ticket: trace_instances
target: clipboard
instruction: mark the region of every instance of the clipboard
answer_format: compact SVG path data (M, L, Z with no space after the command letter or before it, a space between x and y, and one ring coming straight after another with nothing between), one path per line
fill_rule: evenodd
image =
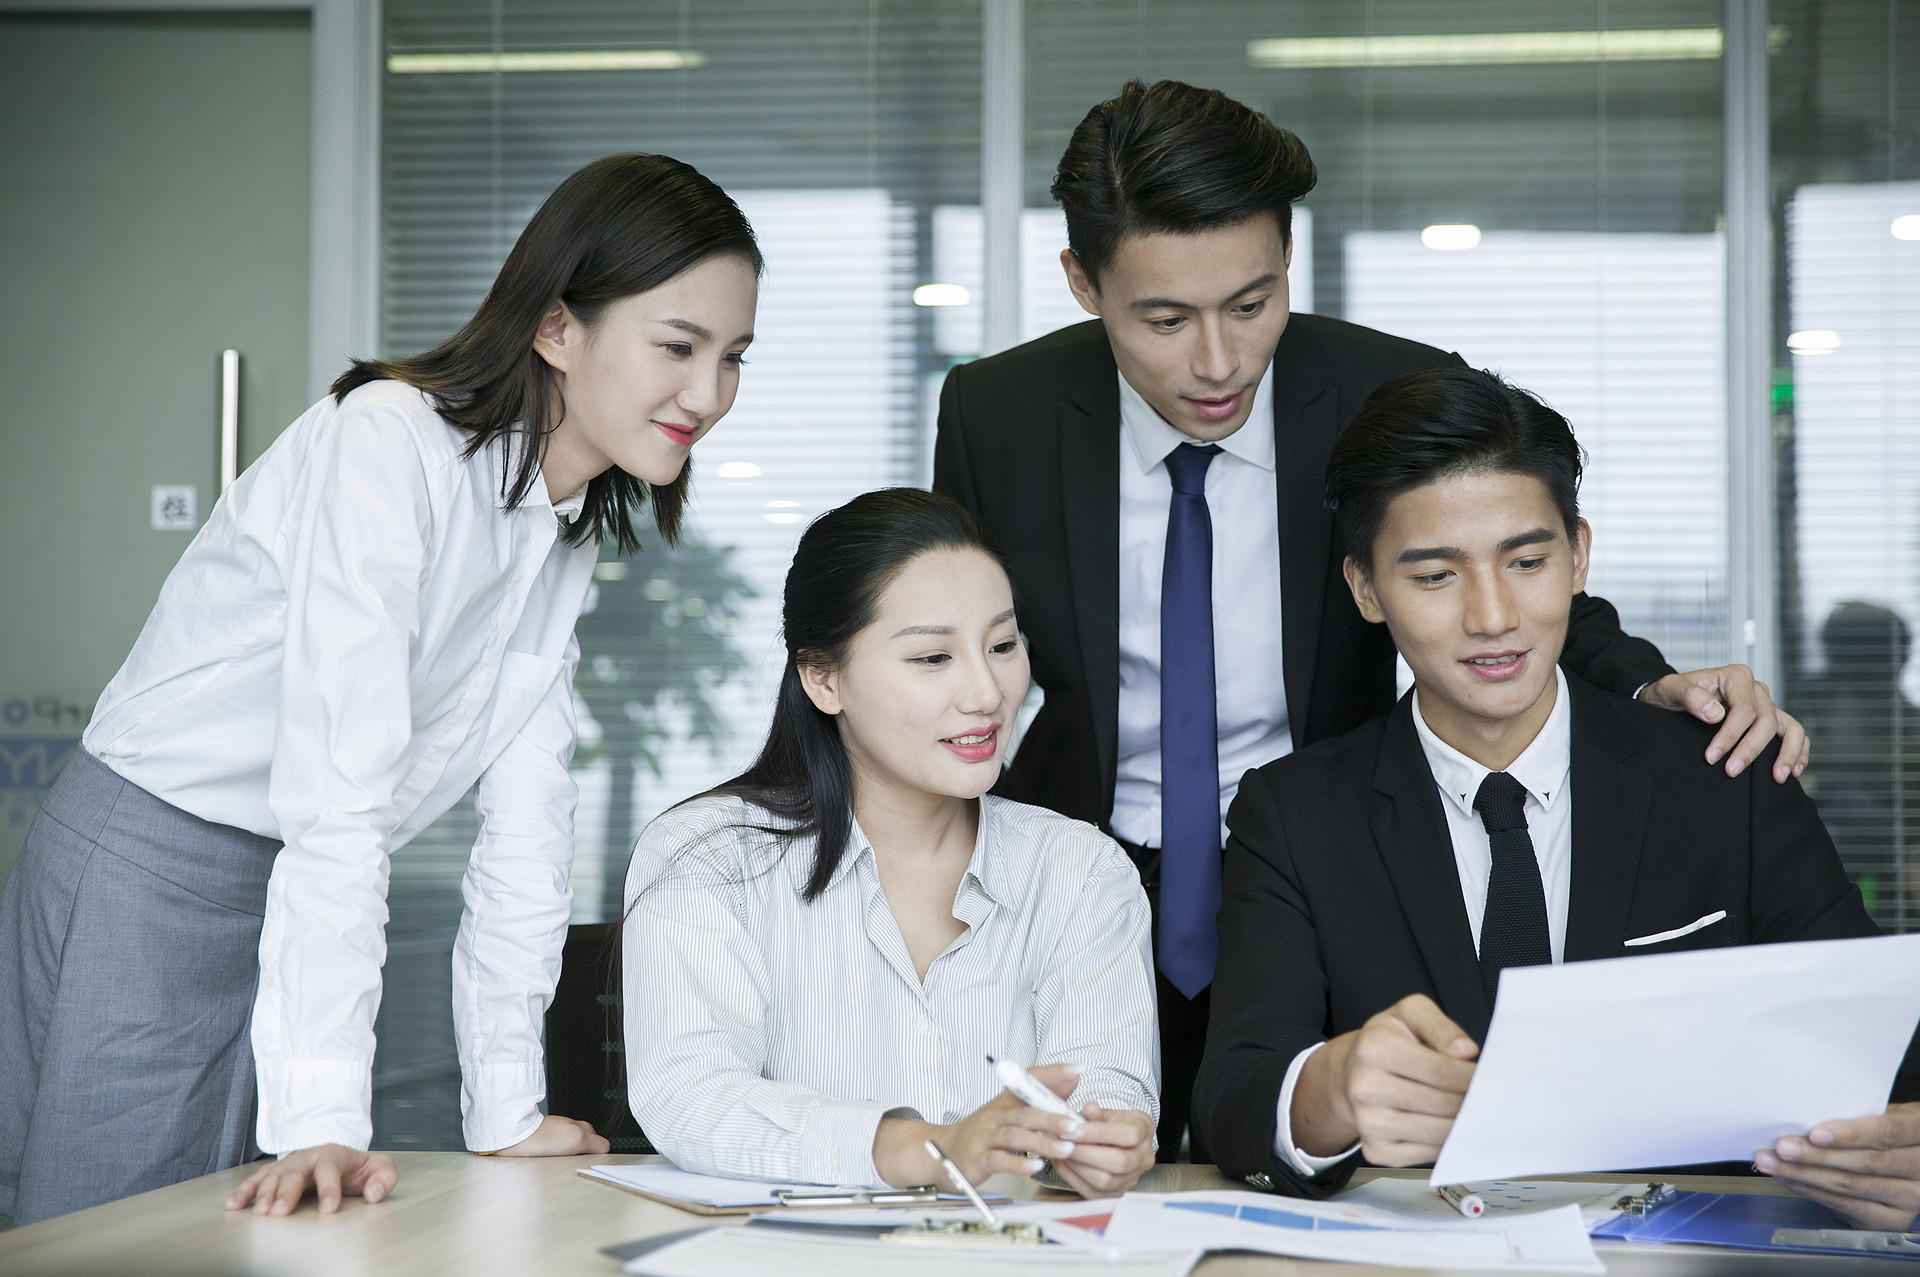
M1773 1234L1778 1229L1801 1230L1845 1229L1849 1227L1824 1206L1803 1197L1732 1193L1677 1192L1662 1204L1641 1215L1621 1214L1591 1229L1592 1239L1636 1243L1705 1245L1740 1250L1805 1253L1835 1253L1823 1247L1774 1245Z
M749 1181L730 1182L742 1200L720 1203L698 1200L638 1184L616 1174L623 1166L583 1167L576 1171L579 1176L696 1215L714 1217L737 1217L784 1209L903 1208L965 1203L963 1195L938 1192L933 1184L904 1189L829 1188L824 1186L759 1184ZM1011 1201L1004 1194L984 1194L987 1200L996 1204Z

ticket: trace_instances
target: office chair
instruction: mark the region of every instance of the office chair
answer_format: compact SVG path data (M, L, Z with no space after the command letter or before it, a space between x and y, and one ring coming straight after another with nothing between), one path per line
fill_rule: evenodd
M546 1015L546 1055L548 1111L591 1122L598 1133L610 1140L613 1153L651 1153L655 1151L630 1111L627 1095L621 1005L621 971L618 923L571 925L563 950L563 963L552 1003Z

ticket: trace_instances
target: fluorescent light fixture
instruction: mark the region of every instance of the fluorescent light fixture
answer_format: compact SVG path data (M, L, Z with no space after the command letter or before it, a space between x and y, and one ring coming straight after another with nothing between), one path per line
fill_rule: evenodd
M1894 238L1907 241L1920 241L1920 213L1897 216L1891 223L1890 230Z
M1482 238L1480 228L1470 224L1435 224L1423 229L1420 236L1422 244L1431 250L1454 251L1470 249L1478 245Z
M705 65L707 57L698 51L667 49L607 49L601 50L390 54L387 60L387 70L393 74L606 71L695 69Z
M954 307L967 305L970 301L970 291L962 285L943 283L931 283L916 287L911 296L915 305L925 307Z
M1788 348L1794 354L1804 356L1815 356L1831 354L1842 346L1841 336L1833 330L1804 330L1789 334L1787 341Z
M620 560L607 560L596 562L593 573L594 579L600 581L617 582L625 579L629 566L627 562Z
M797 500L778 499L770 500L765 503L766 508L773 509L790 508L798 508L800 504Z
M802 517L799 513L787 512L769 512L764 515L765 521L775 524L792 524L800 522Z
M1723 51L1723 34L1718 27L1547 31L1497 33L1275 38L1254 39L1247 44L1247 60L1253 67L1273 69L1442 66L1719 59Z
M761 467L755 463L744 461L728 461L720 464L715 471L720 479L735 480L748 480L760 477L763 473Z

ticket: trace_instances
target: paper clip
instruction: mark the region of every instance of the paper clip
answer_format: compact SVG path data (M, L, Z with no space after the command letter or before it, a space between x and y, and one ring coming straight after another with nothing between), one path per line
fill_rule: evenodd
M1632 1217L1641 1218L1658 1208L1671 1202L1678 1194L1673 1184L1656 1182L1648 1184L1643 1192L1620 1197L1614 1204L1614 1209Z
M777 1190L774 1195L783 1207L869 1206L880 1207L936 1204L938 1200L937 1187L930 1184L908 1188L876 1190L853 1188L819 1191Z
M881 1236L882 1241L915 1243L924 1242L979 1244L1039 1245L1045 1242L1045 1235L1038 1223L1002 1222L991 1225L982 1220L968 1219L933 1220L923 1219L913 1224L903 1226Z

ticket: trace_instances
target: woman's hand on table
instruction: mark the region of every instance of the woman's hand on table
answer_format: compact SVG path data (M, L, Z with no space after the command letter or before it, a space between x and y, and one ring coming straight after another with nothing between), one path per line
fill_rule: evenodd
M596 1132L590 1123L557 1115L546 1115L534 1132L520 1142L497 1152L497 1156L514 1157L564 1156L607 1153L610 1149L610 1141Z
M1117 1196L1131 1189L1154 1161L1153 1136L1155 1131L1149 1115L1140 1111L1104 1109L1090 1102L1083 1109L1084 1131L1074 1139L1075 1151L1065 1158L1054 1157L1053 1170L1085 1198Z
M1755 1165L1788 1188L1828 1207L1857 1228L1876 1231L1908 1232L1920 1211L1920 1103L1890 1104L1885 1113L1871 1117L1823 1122L1804 1136L1787 1136L1755 1154Z
M286 1216L293 1212L310 1188L316 1194L320 1213L337 1212L343 1194L360 1194L370 1203L378 1202L390 1193L399 1180L396 1166L390 1155L329 1144L292 1152L268 1163L247 1178L225 1204L228 1211L242 1210L251 1202L257 1216Z
M1078 1117L1066 1117L1029 1106L1005 1090L957 1122L944 1125L897 1117L883 1118L875 1135L874 1163L883 1181L895 1187L948 1182L943 1169L925 1152L923 1141L931 1140L976 1186L995 1173L1031 1174L1041 1169L1043 1158L1063 1159L1073 1157L1089 1123ZM1078 1067L1068 1063L1033 1068L1033 1075L1063 1098L1071 1095L1078 1082ZM951 1184L948 1190L960 1192L960 1185Z

